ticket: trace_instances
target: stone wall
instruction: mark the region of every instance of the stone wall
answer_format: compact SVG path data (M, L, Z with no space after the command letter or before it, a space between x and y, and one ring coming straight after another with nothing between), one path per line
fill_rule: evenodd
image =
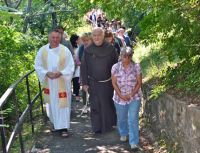
M168 140L172 140L173 142L177 142L181 148L181 152L188 153L200 153L200 106L188 105L187 106L187 102L181 101L168 94L164 94L158 98L159 99L153 101L149 100L149 97L150 89L148 85L145 85L143 90L144 98L144 114L146 115L150 122L154 133L158 134L165 133L165 134L168 138Z

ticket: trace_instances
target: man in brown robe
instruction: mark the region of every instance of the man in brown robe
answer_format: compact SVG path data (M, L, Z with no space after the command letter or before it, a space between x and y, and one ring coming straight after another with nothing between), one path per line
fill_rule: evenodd
M100 28L98 27L93 30L92 35L93 42L90 46L85 49L81 64L81 72L83 88L87 93L88 90L90 97L89 95L89 99L91 106L91 118L92 128L93 132L98 133L103 133L111 130L112 126L116 125L116 114L113 100L112 99L113 93L113 89L111 81L111 69L114 64L118 62L118 57L117 53L112 45L104 41L104 31Z

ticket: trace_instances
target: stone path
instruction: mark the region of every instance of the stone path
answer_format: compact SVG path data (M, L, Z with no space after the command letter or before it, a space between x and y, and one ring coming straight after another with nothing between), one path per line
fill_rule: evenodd
M91 126L90 122L89 113L87 114L83 114L80 118L81 109L83 106L81 102L74 102L75 112L72 117L71 122L71 127L69 131L70 135L68 138L62 138L59 134L50 132L50 123L48 122L47 124L39 135L34 147L31 152L32 153L127 153L131 152L128 142L123 143L119 141L119 136L117 130L117 129L105 134L96 134L96 135L91 132ZM145 129L141 128L141 135L140 137L141 145L143 149L140 151L137 152L139 153L153 153L153 147L151 147L149 134Z

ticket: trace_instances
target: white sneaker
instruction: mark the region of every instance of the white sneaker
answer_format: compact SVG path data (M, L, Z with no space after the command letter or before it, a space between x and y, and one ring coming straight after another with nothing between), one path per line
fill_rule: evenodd
M134 144L131 145L131 150L136 151L140 150L139 149L139 146Z
M120 141L125 142L127 141L127 136L121 136L120 139Z

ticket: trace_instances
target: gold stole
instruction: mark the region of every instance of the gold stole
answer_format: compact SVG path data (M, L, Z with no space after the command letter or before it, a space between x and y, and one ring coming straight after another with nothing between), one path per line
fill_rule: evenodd
M64 78L62 77L60 77L56 80L58 80L58 92L59 104L58 104L60 108L68 107L67 95L66 88L66 82ZM66 58L65 51L65 47L62 45L60 45L59 61L58 64L58 71L62 71L65 67ZM49 97L51 90L50 92L49 85L49 80L46 76L44 83L43 88L44 86L44 100L46 103L50 103L50 97ZM47 61L48 56L48 52L45 47L46 47L45 45L42 50L42 62L45 69L48 70L48 59Z

